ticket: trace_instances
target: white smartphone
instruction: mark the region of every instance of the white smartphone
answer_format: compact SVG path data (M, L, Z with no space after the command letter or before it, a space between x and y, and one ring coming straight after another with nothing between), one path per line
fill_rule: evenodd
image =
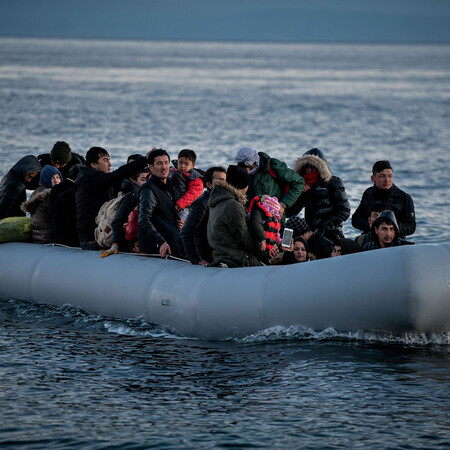
M281 246L287 248L289 248L291 245L293 233L293 230L289 228L285 228L283 234Z

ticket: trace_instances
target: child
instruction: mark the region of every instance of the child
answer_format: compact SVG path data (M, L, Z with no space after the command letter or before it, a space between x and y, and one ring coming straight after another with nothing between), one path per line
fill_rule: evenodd
M53 166L47 165L42 168L40 175L40 186L34 191L29 200L22 203L22 211L30 213L32 222L32 232L33 242L40 243L49 243L53 242L52 225L49 209L49 201L51 189L52 187L61 182L61 174L58 169Z
M281 222L280 211L280 205L276 197L262 196L260 200L259 196L254 197L249 206L250 222L250 226L254 237L257 242L260 242L261 248L260 246L261 251L270 250L277 244L281 242L280 233Z
M178 213L181 220L185 220L189 212L189 207L193 201L199 197L203 192L204 187L200 172L194 169L196 160L196 155L193 150L183 149L178 153L178 163L176 169L172 168L169 177L172 181L172 185L176 203L175 204L175 208Z

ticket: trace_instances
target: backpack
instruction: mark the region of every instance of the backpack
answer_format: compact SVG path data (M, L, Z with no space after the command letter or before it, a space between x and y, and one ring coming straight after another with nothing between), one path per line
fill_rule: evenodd
M121 192L119 192L118 196L104 203L101 207L95 220L97 226L94 231L95 241L102 247L109 248L112 244L112 223L114 219L119 205L122 198L124 194Z
M0 220L0 243L5 242L31 242L32 238L32 233L31 218L27 217L23 217L8 217Z

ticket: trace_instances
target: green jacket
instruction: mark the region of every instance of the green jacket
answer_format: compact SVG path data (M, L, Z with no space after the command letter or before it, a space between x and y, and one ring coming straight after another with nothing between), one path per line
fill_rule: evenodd
M291 207L301 194L305 185L303 177L291 169L287 167L286 163L271 157L263 152L259 152L260 162L259 167L254 176L254 188L257 196L267 195L276 198L288 208ZM289 190L285 193L283 191L284 186L289 186ZM269 172L271 168L276 177L275 179Z
M211 192L208 204L210 209L207 230L208 241L213 251L213 267L223 262L229 267L258 266L262 264L258 261L264 257L259 248L259 244L254 241L248 229L246 221L246 211L244 206L246 199L242 193L230 185L223 181L216 181L214 187Z

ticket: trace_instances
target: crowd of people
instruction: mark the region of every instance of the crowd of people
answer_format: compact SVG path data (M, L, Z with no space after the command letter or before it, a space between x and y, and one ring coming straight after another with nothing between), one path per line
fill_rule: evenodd
M183 148L172 162L167 150L154 148L145 155L134 154L129 156L126 164L111 172L110 154L102 147L91 147L84 157L73 152L67 142L57 141L49 154L22 157L2 179L0 185L0 219L30 215L33 241L39 243L54 243L89 250L100 250L103 257L123 252L179 257L204 266L235 267L298 263L370 250L409 244L405 237L414 233L416 225L413 199L393 183L393 170L388 160L374 162L371 178L373 185L363 193L360 203L351 218L352 226L362 232L356 239L345 238L342 224L350 218L351 210L342 178L332 174L323 152L316 148L309 150L296 160L291 169L282 161L248 147L240 148L235 157L235 163L228 167L212 166L205 171L196 168L197 158L193 150ZM34 191L27 201L26 190Z

